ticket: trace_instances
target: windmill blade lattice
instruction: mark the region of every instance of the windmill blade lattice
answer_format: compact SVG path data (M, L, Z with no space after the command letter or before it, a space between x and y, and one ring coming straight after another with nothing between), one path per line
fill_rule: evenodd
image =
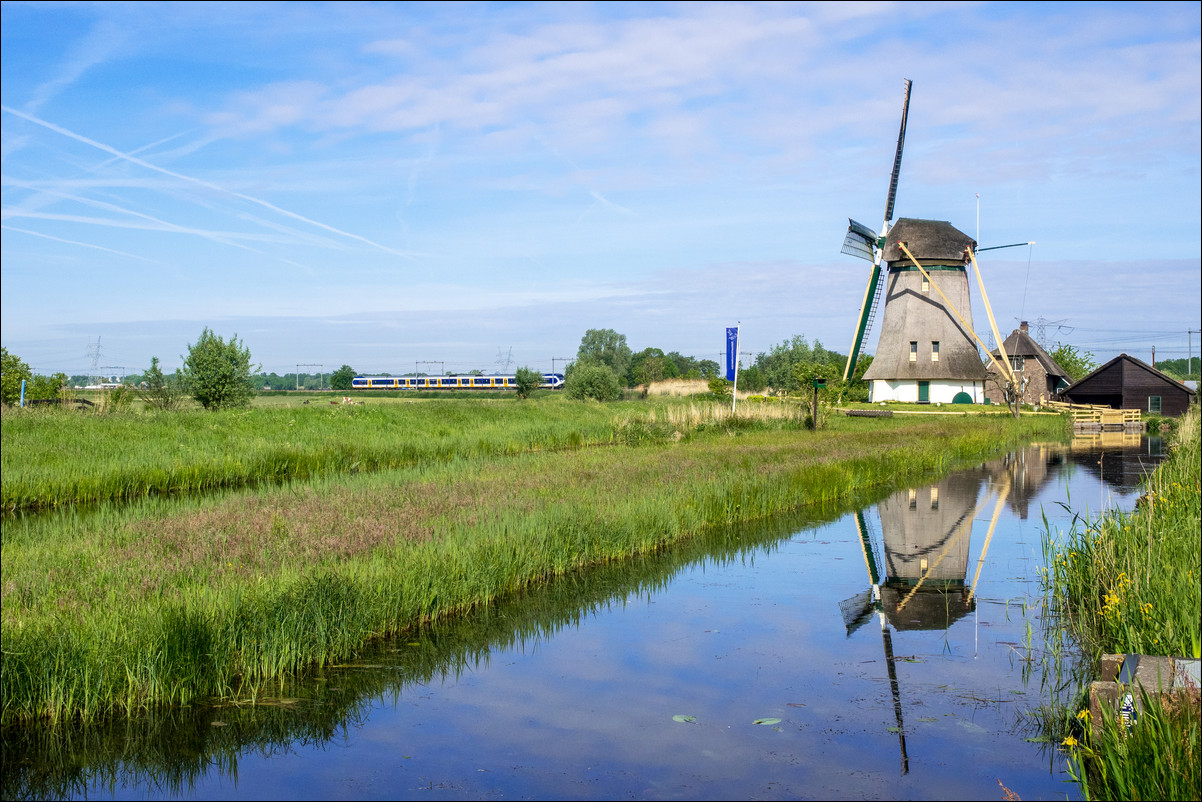
M849 228L841 252L874 262L866 291L861 306L855 334L843 377L846 382L853 376L862 345L871 327L879 302L882 248L892 221L904 144L912 82L908 78L905 82L903 107L894 161L890 179L884 218L880 236L867 227L849 218Z

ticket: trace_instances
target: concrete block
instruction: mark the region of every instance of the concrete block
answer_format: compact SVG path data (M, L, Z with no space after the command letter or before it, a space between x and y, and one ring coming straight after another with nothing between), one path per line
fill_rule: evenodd
M1197 713L1202 707L1202 692L1199 680L1199 661L1183 658L1119 654L1102 656L1098 681L1091 683L1089 691L1091 721L1095 735L1100 733L1104 716L1116 717L1120 723L1130 726L1134 724L1143 708L1143 694L1150 699L1158 699L1162 707L1170 710L1182 704L1189 706Z

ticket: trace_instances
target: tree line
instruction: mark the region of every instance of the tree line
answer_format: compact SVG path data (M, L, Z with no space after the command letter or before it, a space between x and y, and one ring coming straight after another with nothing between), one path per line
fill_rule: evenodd
M127 377L122 389L141 399L150 408L166 410L177 408L189 396L208 409L242 408L249 405L252 396L265 390L315 389L350 390L357 371L346 363L329 374L265 373L251 363L250 349L234 335L227 341L206 328L181 358L183 367L165 374L156 355L147 371ZM708 380L711 393L729 398L731 390L717 362L650 347L634 352L624 335L612 329L588 329L582 337L575 360L565 368L565 392L568 397L607 400L619 398L626 389L642 387L644 394L653 382L679 378ZM739 390L784 395L806 393L817 379L826 384L821 394L852 401L867 400L868 388L862 378L873 357L862 357L850 382L841 381L847 357L801 335L796 335L756 355L751 364L739 368ZM34 375L25 361L3 349L0 385L4 405L17 403L24 379L26 401L60 400L78 377ZM1075 382L1099 366L1091 353L1060 342L1050 354ZM519 398L528 397L539 385L542 373L524 366L516 371ZM1156 368L1178 379L1191 378L1186 358L1159 362Z
M584 397L605 400L620 397L623 388L643 387L645 393L651 383L674 378L707 379L712 393L729 398L733 389L721 373L719 364L712 360L699 360L673 352L666 354L659 348L648 348L636 353L629 347L625 336L611 329L589 329L582 338L576 359L565 371L565 390L570 397ZM867 400L867 387L862 380L863 373L871 363L872 357L862 357L858 364L855 377L844 386L841 380L847 356L824 348L816 339L812 344L802 335L797 335L757 355L753 363L739 369L738 386L740 390L755 392L769 390L778 396L801 392L819 378L828 385L823 394L837 394L847 400Z

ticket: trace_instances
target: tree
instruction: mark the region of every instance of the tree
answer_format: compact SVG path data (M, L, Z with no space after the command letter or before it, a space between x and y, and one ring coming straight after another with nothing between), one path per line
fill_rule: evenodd
M183 401L183 390L180 375L168 376L162 372L158 357L152 357L151 366L145 371L136 391L139 398L148 406L155 409L166 411L177 409Z
M627 377L628 386L643 385L643 395L646 396L650 383L676 377L678 373L676 364L665 356L660 348L647 348L637 354L633 355Z
M838 355L828 351L816 340L812 347L803 335L796 335L790 340L786 340L775 346L767 353L761 353L756 357L755 366L759 368L767 385L780 394L787 393L799 389L794 372L794 367L799 364L806 363L824 364L838 360Z
M254 391L252 376L251 358L250 351L234 335L228 343L205 327L197 343L190 346L181 371L184 385L189 393L207 410L248 407Z
M740 369L737 374L737 383L739 391L746 392L757 393L765 389L768 385L761 370L755 364L746 368Z
M28 382L32 379L32 374L28 365L14 354L10 354L5 348L0 347L0 400L5 405L11 405L18 402L21 396L21 380Z
M542 381L542 375L536 371L528 367L522 367L517 369L515 376L516 395L520 399L526 399L538 388Z
M625 336L611 329L589 329L583 336L578 350L577 361L589 361L598 362L608 367L616 377L625 377L632 361L632 352L627 344Z
M1067 374L1072 381L1077 381L1090 373L1098 367L1092 353L1079 351L1076 347L1058 342L1056 348L1049 354L1052 358Z
M829 405L832 397L837 397L839 387L835 380L841 381L840 368L829 362L810 361L794 365L793 378L799 388L797 392L810 408L810 413L807 417L807 427L814 429L819 428L825 412L824 407ZM824 386L814 389L815 382L819 382Z
M580 400L593 399L600 401L616 400L621 397L621 386L618 378L612 369L605 364L596 361L586 360L573 363L565 378L564 391L567 397Z
M356 372L351 366L344 364L331 374L330 381L331 390L338 390L342 391L351 390L353 386L353 382Z

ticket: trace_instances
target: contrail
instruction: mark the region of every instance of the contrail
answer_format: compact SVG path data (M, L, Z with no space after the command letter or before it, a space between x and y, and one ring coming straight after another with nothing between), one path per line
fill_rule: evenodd
M82 197L55 189L42 187L0 174L0 180L5 185L22 187L46 196L51 196L143 219L159 224L163 228L147 230L167 230L179 233L192 234L208 238L220 243L237 247L244 247L228 238L264 241L275 241L264 236L189 228L142 213L106 202ZM335 242L323 236L304 232L247 214L237 214L239 218L249 220L258 225L293 237L334 247ZM71 218L63 216L51 216L28 209L13 206L0 210L0 220L15 217L67 220L105 225L106 221L102 218ZM253 252L263 255L261 251L247 248ZM113 223L114 227L130 227ZM282 260L292 264L296 264L288 260Z
M3 111L73 139L150 170L178 179L264 207L277 213L348 238L359 241L386 252L408 259L413 259L411 255L398 251L361 236L347 232L281 208L263 200L227 189L209 182L163 168L39 118L4 105L0 105Z
M29 230L19 228L7 225L0 225L3 229L43 238L58 242L91 248L156 264L162 265L163 263L159 261L89 243L76 241L49 235Z

